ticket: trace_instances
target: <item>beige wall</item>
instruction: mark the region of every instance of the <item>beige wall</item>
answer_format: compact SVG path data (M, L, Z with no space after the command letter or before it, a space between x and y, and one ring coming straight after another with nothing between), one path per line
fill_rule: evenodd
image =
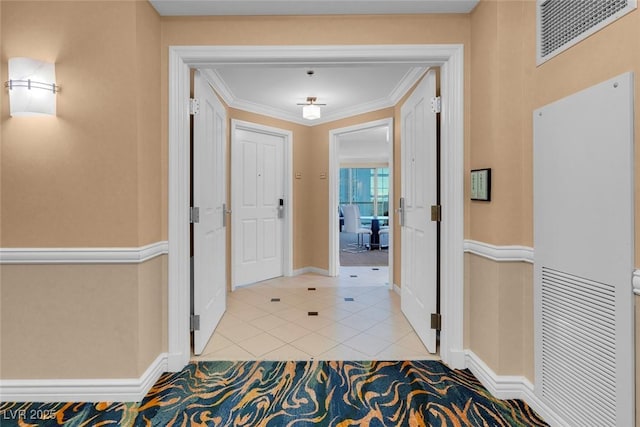
M472 254L465 254L465 348L469 348L499 375L522 375L532 381L534 377L533 328L533 264L522 262L498 262Z
M532 110L625 71L640 72L640 14L637 10L540 67L535 66L535 1L482 1L470 15L159 18L146 2L35 2L3 1L0 5L1 78L6 81L7 58L26 55L56 62L57 81L64 88L58 97L57 118L9 118L7 98L0 95L0 181L1 247L137 246L167 238L167 54L169 45L411 44L458 43L465 44L465 168L491 167L493 171L492 203L468 202L468 185L465 196L465 237L498 245L533 245L532 216ZM166 351L166 329L153 329L159 319L166 325L166 258L139 266L2 266L1 278L2 378L137 376L158 351ZM499 374L522 374L533 381L531 267L523 263L497 263L466 254L465 261L465 343ZM328 250L326 236L319 243L304 234L310 222L326 231L325 207L328 181L319 180L319 173L328 170L327 125L306 129L266 119L262 123L294 130L294 171L302 171L303 179L294 183L295 211L295 268L311 265L326 269ZM99 349L108 352L114 347L120 350L106 366L85 363ZM234 110L229 116L246 120L256 117ZM34 349L54 355L42 366L42 357ZM399 169L398 132L396 125L396 173ZM332 124L339 128L353 123L346 121ZM640 109L636 107L636 121L640 124ZM84 343L79 352L77 337Z
M1 105L3 202L0 211L3 232L1 247L118 247L143 245L161 240L161 178L162 166L160 154L160 18L147 2L77 1L38 2L2 1L2 80L7 80L7 59L16 56L28 56L56 63L56 77L63 90L57 97L57 117L9 118L8 96Z
M56 265L3 265L0 274L2 285L0 317L0 334L2 341L0 356L0 378L6 379L136 378L140 376L157 356L166 350L166 301L164 289L166 265L166 256L160 256L141 264L102 265L88 264Z
M492 199L490 203L477 201L467 202L469 217L469 228L466 234L468 238L499 245L521 244L531 246L531 223L523 223L523 200L531 196L530 188L523 188L524 176L531 173L531 157L529 153L525 154L523 127L523 117L530 113L525 111L527 106L523 102L523 58L531 56L535 59L534 52L527 50L521 35L524 24L522 14L523 2L506 2L484 1L479 4L472 14L471 29L473 44L471 51L471 109L471 143L468 153L469 169L491 167L492 171Z
M1 81L7 80L7 59L20 55L55 62L57 82L63 87L57 99L57 117L9 118L8 97L1 96L0 133L1 247L136 247L160 241L166 233L162 228L166 205L162 149L160 115L160 18L148 2L112 1L1 1ZM139 265L2 265L0 273L0 311L1 321L0 378L137 378L161 352L166 351L166 257L162 256Z
M535 64L535 1L502 1L482 0L471 14L471 35L473 42L471 53L471 143L468 153L470 168L492 167L492 203L472 202L468 208L469 227L465 234L467 238L499 245L520 245L533 246L533 122L532 118L533 110L578 91L627 71L640 72L640 12L636 10L539 67ZM640 175L636 173L636 194L640 189ZM640 244L640 227L636 228L636 245ZM640 109L636 109L636 122L640 122ZM640 265L640 253L636 253L636 265ZM636 85L636 100L640 92L640 85ZM640 219L640 209L636 209L636 218ZM636 125L636 142L640 138Z
M160 18L149 3L138 1L136 5L136 55L134 59L136 79L136 109L138 121L137 126L137 151L138 185L137 189L138 203L138 244L142 245L167 239L163 237L162 222L162 212L167 209L163 203L163 175L161 151L161 130L159 124L161 120L160 91L161 84L160 77Z
M137 377L136 354L136 334L137 299L132 293L136 286L137 276L135 266L54 265L50 266L32 265L4 265L1 272L2 288L2 307L1 330L2 336L1 373L3 379L54 378L91 378Z
M159 355L168 350L168 305L166 288L167 278L167 256L159 256L139 265L137 269L137 348L138 352L137 361L137 369L139 377Z
M411 44L429 44L452 43L465 45L465 62L469 61L470 32L468 15L400 15L396 16L339 16L289 17L176 17L162 18L162 89L163 121L162 132L163 148L168 144L167 139L167 57L168 47L173 45L278 45ZM327 208L328 180L319 180L319 171L328 171L328 139L323 133L328 127L323 125L312 127L312 140L318 142L294 148L294 171L302 172L302 181L294 184L294 193L300 203L296 202L294 248L294 269L308 266L328 268L328 216L324 214ZM306 225L305 218L313 222L314 229L321 229L322 233L314 233L315 238L310 240L305 233ZM371 120L365 116L338 122L334 127L340 127ZM399 251L395 251L395 281L400 286ZM399 173L399 131L396 126L396 173ZM467 95L465 105L465 130L469 129L469 100ZM465 89L469 88L470 70L465 69ZM163 217L163 230L167 228L166 217ZM399 237L394 246L399 249ZM464 139L468 145L468 131ZM165 181L163 196L167 193ZM385 113L379 118L392 116ZM396 238L400 234L396 226ZM163 155L166 164L166 150Z
M466 238L499 245L520 245L533 246L533 135L532 114L534 109L627 71L640 72L640 12L635 11L539 67L535 63L535 2L482 0L471 15L471 140L465 156L469 168L492 167L492 199L491 203L467 202ZM533 382L533 344L532 299L530 294L531 268L521 263L498 263L466 254L465 270L465 343L499 374L523 374ZM636 203L640 203L638 196L640 174L636 173ZM636 227L636 245L640 243L640 228ZM518 328L525 341L521 343L515 333ZM636 266L640 265L640 253L635 252ZM636 108L636 123L640 123L640 109ZM640 85L636 85L636 103L639 98ZM640 218L640 209L636 208L636 219ZM636 144L640 138L636 125ZM518 362L518 357L522 357L521 368ZM636 165L639 155L636 149Z

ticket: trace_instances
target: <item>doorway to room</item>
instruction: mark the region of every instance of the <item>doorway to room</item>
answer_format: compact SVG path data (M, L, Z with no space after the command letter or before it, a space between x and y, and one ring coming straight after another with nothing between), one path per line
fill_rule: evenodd
M280 46L276 47L252 46L172 46L169 50L169 83L168 158L169 162L168 227L169 254L168 265L168 369L173 371L182 369L189 359L188 309L189 241L188 223L189 181L189 133L188 108L190 68L213 64L263 61L267 59L284 63L309 62L353 63L360 61L379 63L408 62L440 66L442 71L443 115L443 205L448 206L443 212L443 244L442 248L443 282L443 326L440 351L443 361L454 367L464 367L464 354L462 350L463 280L463 155L463 49L461 45L400 45L396 46L317 46L312 47ZM339 218L334 214L330 227L335 229Z
M389 263L393 253L393 234L390 225L393 220L393 213L389 207L393 197L393 119L389 118L339 129L335 129L330 132L331 145L333 153L330 157L330 195L331 215L337 216L336 227L330 230L330 264L337 266L329 274L356 278L362 274L375 275L377 280L388 286L393 283L393 268Z

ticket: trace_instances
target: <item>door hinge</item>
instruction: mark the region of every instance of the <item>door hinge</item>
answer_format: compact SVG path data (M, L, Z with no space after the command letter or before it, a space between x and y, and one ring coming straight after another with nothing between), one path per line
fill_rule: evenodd
M441 220L441 205L432 205L431 208L431 221L438 222L442 221Z
M431 329L440 330L441 330L441 324L442 320L441 315L440 313L432 313L431 316Z
M195 98L190 98L189 101L189 114L191 115L195 115L199 113L200 107L199 100Z
M189 215L190 223L199 223L199 207L192 207L191 206Z
M190 330L193 331L199 331L200 329L200 315L191 315L190 318Z
M441 111L441 97L437 96L439 97L435 97L431 98L431 108L432 112L436 113L440 113Z

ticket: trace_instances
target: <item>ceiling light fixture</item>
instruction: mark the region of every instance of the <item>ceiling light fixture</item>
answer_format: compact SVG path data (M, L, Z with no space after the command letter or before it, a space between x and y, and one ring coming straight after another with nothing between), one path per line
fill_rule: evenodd
M61 89L55 82L55 64L24 57L9 58L8 65L9 80L4 84L9 90L10 112L11 117L20 116L56 115L56 93Z
M321 112L320 105L327 105L325 104L316 104L317 97L307 97L306 103L297 105L303 105L302 114L303 118L309 120L315 120L321 118Z

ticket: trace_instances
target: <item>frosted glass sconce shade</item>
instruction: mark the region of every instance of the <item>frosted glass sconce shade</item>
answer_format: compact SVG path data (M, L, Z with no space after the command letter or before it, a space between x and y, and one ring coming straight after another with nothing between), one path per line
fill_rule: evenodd
M55 83L55 64L44 62L29 58L17 57L9 59L8 64L9 80L4 84L9 90L10 113L11 117L25 116L56 115L56 93L60 89Z

